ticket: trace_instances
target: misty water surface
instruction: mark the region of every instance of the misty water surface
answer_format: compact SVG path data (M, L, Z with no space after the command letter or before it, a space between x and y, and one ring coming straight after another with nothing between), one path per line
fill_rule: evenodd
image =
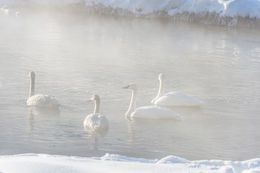
M230 159L234 160L260 157L260 116L260 32L249 29L236 29L221 27L178 24L157 20L73 15L37 14L30 14L15 16L0 16L0 154L37 153L88 156L100 156L108 153L147 158L160 158L170 154L190 159ZM127 121L124 116L130 100L130 91L121 89L124 85L135 82L139 88L137 102L138 106L149 105L152 98L156 96L158 84L157 75L161 72L165 74L165 91L181 91L202 100L206 103L200 108L194 109L174 109L183 115L182 121ZM29 80L28 73L32 70L36 72L36 93L55 95L62 105L60 112L45 112L29 109L25 104L28 96L29 86ZM87 101L92 94L99 94L101 98L101 111L110 120L110 129L106 134L100 135L90 134L83 129L83 121L86 115L93 111L93 105Z

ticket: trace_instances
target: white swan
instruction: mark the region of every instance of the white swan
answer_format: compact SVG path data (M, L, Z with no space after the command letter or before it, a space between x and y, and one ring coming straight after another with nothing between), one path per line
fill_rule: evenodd
M182 93L176 92L170 92L163 95L162 96L163 90L163 78L164 78L163 74L160 73L159 76L159 88L157 96L150 102L156 105L168 107L175 106L199 106L203 104L203 102L202 101L187 95Z
M27 100L27 104L28 106L32 106L44 108L55 108L53 109L59 108L59 104L60 105L56 99L54 97L46 95L38 94L35 95L35 74L34 72L30 72L29 74L30 78L30 83L29 98Z
M92 131L104 131L108 129L109 125L107 118L103 115L99 113L100 105L100 97L97 95L93 95L90 100L93 101L94 101L95 105L94 108L94 112L91 114L87 115L85 119L83 124L85 128L86 128Z
M128 119L132 119L136 118L143 119L179 119L180 117L180 115L170 109L157 106L145 106L136 108L136 96L137 88L135 84L131 84L124 87L122 88L126 89L130 89L132 90L132 94L130 104L128 109L125 115Z

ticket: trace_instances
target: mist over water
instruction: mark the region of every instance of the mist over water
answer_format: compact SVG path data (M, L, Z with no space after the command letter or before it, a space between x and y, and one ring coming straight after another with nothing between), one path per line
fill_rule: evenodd
M239 160L260 157L259 113L260 89L260 32L252 29L231 29L223 27L203 26L187 24L176 24L163 20L153 20L94 15L89 16L72 13L62 14L49 11L38 13L34 11L18 15L0 16L0 154L33 153L41 153L86 156L100 156L106 153L114 153L129 156L149 158L160 158L170 154L179 156L189 159L224 159ZM205 105L196 109L174 109L183 115L182 121L127 121L124 116L130 100L130 91L121 89L124 85L135 82L139 88L137 102L138 106L150 105L150 100L156 96L158 84L157 75L161 72L165 74L165 91L181 91L204 101ZM29 80L28 73L32 70L36 72L36 93L54 95L62 105L60 112L33 110L27 107L25 103L29 93ZM86 115L93 111L93 104L86 102L92 94L99 94L101 98L101 112L110 120L110 127L108 132L102 135L90 134L83 129L83 121Z

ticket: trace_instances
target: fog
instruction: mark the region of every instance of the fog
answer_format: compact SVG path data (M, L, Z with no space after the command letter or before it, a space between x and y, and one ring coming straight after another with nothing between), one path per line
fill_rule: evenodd
M260 69L260 34L257 30L246 28L232 28L216 26L205 26L193 24L176 23L163 19L149 19L128 17L108 16L97 14L85 14L85 12L62 9L58 11L52 8L29 7L21 9L10 10L8 15L0 15L0 139L0 154L28 153L43 153L88 156L99 156L108 153L115 153L134 157L157 158L171 154L180 156L188 159L229 159L236 160L260 157L259 129ZM201 108L193 109L174 109L184 117L181 121L127 121L124 116L130 101L130 92L121 88L125 85L131 83L136 83L138 87L137 106L150 105L151 99L155 97L158 89L158 73L165 73L165 91L181 91L206 102ZM28 96L30 71L36 71L36 93L40 93L54 95L60 102L62 106L60 112L39 112L30 110L25 104ZM92 94L99 94L101 98L101 112L110 120L110 127L107 133L102 135L90 134L84 130L82 123L86 115L93 111L93 104L86 102Z

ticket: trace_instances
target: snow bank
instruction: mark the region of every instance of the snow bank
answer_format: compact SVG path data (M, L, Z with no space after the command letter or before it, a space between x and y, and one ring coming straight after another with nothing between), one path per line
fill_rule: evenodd
M260 0L29 0L31 1L23 0L0 0L0 4L12 4L24 2L32 2L42 4L61 4L84 4L89 7L98 7L109 8L114 10L119 9L127 11L137 15L147 15L156 13L158 14L160 13L166 15L173 16L177 14L186 13L193 13L197 14L208 13L215 13L221 16L228 16L232 17L237 16L255 18L260 18Z
M87 6L93 6L102 5L106 7L110 7L114 9L123 9L135 13L140 14L163 13L172 16L183 13L193 13L197 14L214 13L218 14L221 16L228 16L232 17L237 16L255 18L253 17L260 18L260 0L85 0Z
M252 19L255 22L260 23L260 0L29 0L0 0L0 6L5 5L27 3L31 3L49 5L67 5L76 4L80 6L80 7L84 6L88 10L107 14L120 15L122 16L129 15L137 17L143 16L148 17L169 17L174 20L178 20L192 22L197 22L211 24L232 25L236 25L242 21L247 24L249 23L252 24ZM250 18L250 22L245 21L244 19L249 20Z
M174 156L169 156L159 160L152 160L131 158L123 156L106 154L106 155L100 158L88 158L78 157L60 156L40 154L25 154L21 155L5 156L0 156L0 173L35 173L33 172L41 173L45 173L49 172L56 173L65 172L81 173L85 172L92 173L108 172L119 173L131 173L135 172L148 173L160 173L158 172L169 173L176 172L181 173L192 172L219 173L260 173L260 159L254 159L246 161L231 161L211 160L193 161L189 161L185 159Z
M234 26L242 24L243 25L260 25L260 0L85 0L86 7L94 7L97 12L105 13L109 13L117 15L130 15L134 16L157 17L164 17L172 19L175 21L180 21L196 23L225 25Z

